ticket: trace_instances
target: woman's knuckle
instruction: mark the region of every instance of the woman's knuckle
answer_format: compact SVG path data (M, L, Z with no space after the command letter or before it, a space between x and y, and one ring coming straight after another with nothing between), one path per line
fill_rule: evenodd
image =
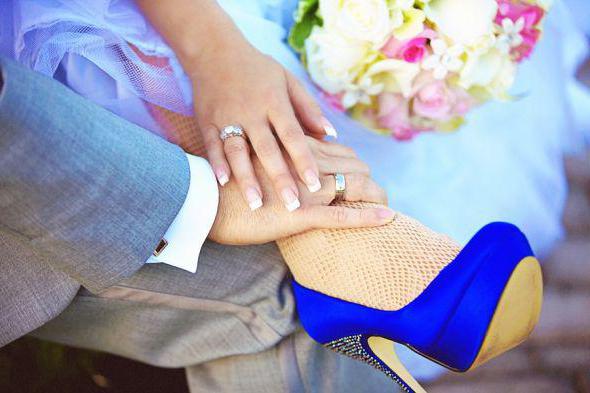
M227 118L227 109L229 105L222 105L224 106L216 105L208 105L205 107L203 107L203 112L207 114L207 119L210 119L209 123L215 124L218 120L219 122L218 126L223 124L223 119Z
M237 156L243 154L247 151L247 146L243 143L228 142L224 144L224 149L225 153L229 156Z
M269 158L275 156L278 150L277 145L272 139L272 135L270 138L266 138L258 143L256 147L256 151L258 155L259 156L263 158Z
M293 125L289 125L282 130L281 134L281 138L284 144L292 144L297 143L301 141L303 135L303 131L300 128Z
M303 166L316 165L313 163L317 162L317 161L307 147L303 146L304 147L297 147L291 151L289 155L294 163L297 165L305 165Z
M204 134L217 134L217 126L210 121L210 119L206 119L203 121L198 122L198 127L200 131Z
M292 186L293 182L291 175L287 172L280 170L273 175L271 179L273 183L282 189L282 188Z
M314 152L314 156L315 156L317 160L326 160L330 158L331 156L325 147L321 144L316 146L313 150Z
M266 105L267 105L271 108L277 109L280 101L279 99L280 97L276 89L267 89L262 92L262 96L265 101Z
M202 132L203 143L209 148L213 148L218 147L221 145L221 141L218 137L217 132L205 131L207 132Z

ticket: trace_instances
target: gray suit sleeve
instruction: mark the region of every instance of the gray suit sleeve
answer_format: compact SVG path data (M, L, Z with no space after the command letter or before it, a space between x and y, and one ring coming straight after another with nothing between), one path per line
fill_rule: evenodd
M190 174L186 156L179 148L91 103L50 78L29 71L8 60L0 58L4 84L0 96L0 226L27 239L31 250L93 292L99 291L134 273L149 257L180 209L187 194Z

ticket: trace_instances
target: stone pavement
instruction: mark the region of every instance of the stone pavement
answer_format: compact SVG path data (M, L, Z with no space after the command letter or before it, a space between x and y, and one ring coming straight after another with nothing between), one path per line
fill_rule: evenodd
M586 156L566 160L566 166L570 187L570 193L564 216L564 222L567 232L566 238L543 263L545 287L544 303L540 322L530 339L524 344L468 374L446 375L426 388L429 393L496 393L500 392L521 393L590 393L590 151Z

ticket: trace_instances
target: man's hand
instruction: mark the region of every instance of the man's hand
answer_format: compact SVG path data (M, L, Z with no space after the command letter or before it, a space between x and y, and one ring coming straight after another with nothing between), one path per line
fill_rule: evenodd
M301 197L302 208L290 213L285 209L283 203L276 194L271 183L258 159L252 156L255 173L259 177L265 205L253 212L243 200L238 183L231 181L225 186L220 188L220 200L217 217L209 236L211 240L224 244L241 245L265 243L316 228L346 228L379 226L389 223L394 215L393 211L383 205L387 204L385 193L369 176L368 167L356 157L352 150L343 146L308 138L308 142L320 169L321 191L311 194L302 182L297 183ZM335 198L335 181L332 174L337 172L344 173L346 178L346 188L345 201L363 201L376 203L374 208L357 209L340 206L329 206Z

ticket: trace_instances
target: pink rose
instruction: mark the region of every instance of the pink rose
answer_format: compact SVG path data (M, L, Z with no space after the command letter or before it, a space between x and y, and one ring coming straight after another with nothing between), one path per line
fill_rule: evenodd
M412 103L412 108L413 114L429 119L440 121L445 121L457 116L464 116L475 104L474 100L465 90L458 88L451 88L443 81L434 79L430 73L423 73L416 78Z
M399 127L392 130L392 137L400 141L408 141L413 139L418 133L418 131L414 129L410 126L401 126L403 127Z
M416 63L422 60L427 52L427 45L428 41L426 38L418 37L404 41L400 41L392 37L381 50L388 58L395 58L402 59L410 63Z
M421 61L427 53L429 39L433 39L436 35L436 33L429 29L427 29L417 36L411 39L402 41L398 40L394 37L390 38L380 51L390 58L402 59L407 62L412 63L417 63Z
M379 111L377 115L377 121L379 126L391 130L392 136L399 140L410 140L419 132L413 128L410 122L410 118L408 100L399 94L387 93L383 93L378 97Z
M418 90L413 99L413 112L419 116L431 119L440 120L449 118L453 109L454 97L451 90L448 89L444 81L433 79L431 82L426 84Z
M523 29L520 33L523 39L523 43L518 47L513 49L512 53L519 62L529 57L537 42L540 36L540 32L536 27L545 14L545 10L537 5L529 4L523 1L509 0L498 0L498 11L495 22L501 26L503 19L508 18L515 22L521 18L525 21Z
M521 31L521 35L523 39L523 43L512 51L516 56L516 61L520 62L525 59L529 58L536 44L540 37L540 31L536 29L530 29Z
M460 88L454 88L452 91L454 98L452 113L453 116L457 116L462 117L466 115L476 103L475 99L466 91Z
M520 1L508 0L498 0L498 11L495 22L501 26L503 18L508 18L515 22L522 17L525 23L524 30L529 30L534 28L541 20L546 12L541 7Z
M342 94L340 94L334 95L321 90L320 94L323 100L333 109L339 112L345 112L346 110L342 104Z

